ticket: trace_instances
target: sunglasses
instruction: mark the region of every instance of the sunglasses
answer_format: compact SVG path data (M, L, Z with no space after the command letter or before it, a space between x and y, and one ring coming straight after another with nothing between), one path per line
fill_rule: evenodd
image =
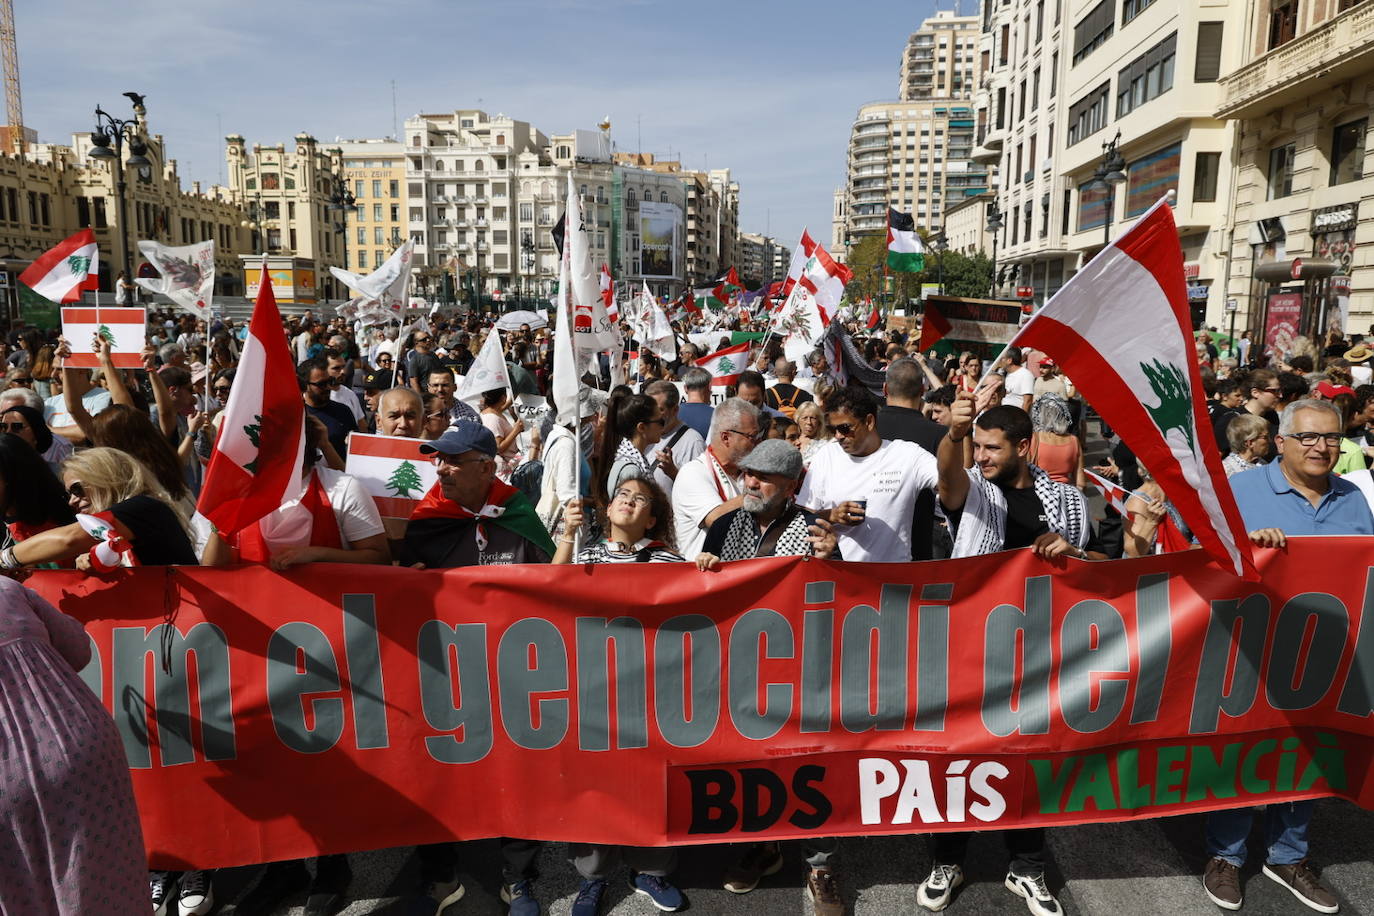
M86 499L86 493L84 486L80 481L75 481L67 487L67 493L70 498L79 499Z
M227 394L230 390L230 385L226 384L221 385L216 385L212 387L212 391L216 394Z
M323 389L333 388L339 386L339 380L332 378L324 381L314 382L307 382L307 386Z
M28 425L23 422L13 422L11 423L0 423L0 432L13 433L15 434L23 432L29 429Z
M857 424L845 423L831 425L832 431L839 435L847 437L854 435L857 428Z
M15 384L26 385L31 385L34 380L32 377L16 377L10 380Z

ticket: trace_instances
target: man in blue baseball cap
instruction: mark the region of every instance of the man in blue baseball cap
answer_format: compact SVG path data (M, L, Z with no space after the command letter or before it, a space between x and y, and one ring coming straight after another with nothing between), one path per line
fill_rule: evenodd
M437 468L438 483L425 495L412 514L406 532L405 545L409 563L431 569L549 562L556 548L530 502L519 490L496 478L497 443L491 431L479 423L460 421L434 440L421 444L420 453L431 456ZM537 916L541 910L532 892L533 865L539 846L536 840L502 839L503 869L502 896L512 916ZM422 888L421 898L437 902L438 913L465 893L457 875L457 850L451 842L418 847Z

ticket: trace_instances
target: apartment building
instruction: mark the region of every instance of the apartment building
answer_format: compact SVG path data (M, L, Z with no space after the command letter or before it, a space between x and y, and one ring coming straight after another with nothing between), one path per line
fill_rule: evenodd
M366 274L380 265L408 238L405 146L395 139L338 140L334 145L341 153L344 182L355 198L354 211L348 215L346 238L347 259L353 271Z
M741 233L739 237L739 257L737 265L741 279L750 285L763 285L785 278L788 265L783 257L781 247L773 237L755 233Z
M909 37L901 62L897 97L901 102L942 98L970 98L976 87L976 69L980 29L980 16L959 16L949 10L939 10Z
M1230 32L1228 43L1239 58L1218 83L1215 114L1235 124L1237 138L1232 155L1223 161L1223 175L1229 171L1233 202L1227 227L1230 270L1222 294L1238 306L1234 313L1209 302L1208 321L1228 328L1247 329L1269 346L1284 349L1283 338L1296 333L1319 339L1329 327L1367 334L1374 319L1374 274L1364 242L1374 237L1374 172L1367 163L1368 134L1374 87L1374 6L1344 0L1310 3L1250 0L1241 4L1247 26Z

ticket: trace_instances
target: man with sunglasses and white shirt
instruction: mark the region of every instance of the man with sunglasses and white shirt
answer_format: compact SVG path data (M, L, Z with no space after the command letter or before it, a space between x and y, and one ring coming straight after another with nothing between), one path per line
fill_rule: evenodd
M1303 398L1288 405L1281 414L1277 439L1277 461L1233 475L1229 480L1250 539L1260 547L1283 548L1289 535L1374 535L1374 511L1356 483L1330 473L1339 456L1344 431L1341 411L1329 401ZM1310 909L1334 914L1340 905L1307 862L1308 827L1316 803L1311 800L1271 804L1266 808L1268 847L1262 873L1289 891ZM1254 809L1240 808L1213 812L1207 816L1205 838L1210 858L1202 875L1206 896L1223 909L1239 910L1243 901L1239 870L1245 865Z

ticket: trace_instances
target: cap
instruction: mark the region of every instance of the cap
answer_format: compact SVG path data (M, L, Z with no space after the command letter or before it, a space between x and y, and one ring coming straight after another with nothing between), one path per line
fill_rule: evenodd
M795 480L801 476L803 464L802 457L799 449L782 439L769 439L759 444L741 460L736 463L741 469L764 474L780 474Z
M1039 366L1044 366L1057 367L1057 363L1053 359L1049 357L1044 357L1039 361Z
M1315 393L1320 397L1328 399L1332 399L1341 394L1347 394L1354 395L1356 391L1348 386L1334 384L1328 380L1323 380L1315 387Z
M367 389L377 389L390 388L392 384L392 370L378 370L365 375L364 380L363 387Z
M204 380L207 375L207 369L204 363L198 361L190 363L189 368L191 375L193 384Z
M497 452L496 440L492 432L479 423L468 421L461 421L447 429L438 439L422 443L419 448L422 454L430 455L438 453L449 455L457 455L469 451L477 451L490 456L495 456Z
M163 322L163 326L168 329L173 329L176 327L176 323L172 319L168 319Z
M1349 350L1344 353L1343 357L1351 363L1360 363L1369 360L1374 354L1374 350L1372 350L1364 344L1360 344Z

